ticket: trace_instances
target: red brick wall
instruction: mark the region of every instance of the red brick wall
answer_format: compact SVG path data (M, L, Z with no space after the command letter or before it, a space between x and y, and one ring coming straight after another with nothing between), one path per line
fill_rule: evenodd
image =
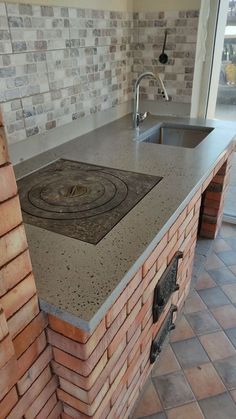
M39 310L38 300L24 228L21 213L15 178L12 166L9 161L4 134L4 130L1 126L0 131L0 418L16 419L23 417L27 419L36 418L58 418L62 409L62 404L57 400L56 389L59 381L51 369L50 362L52 358L52 347L47 343L45 330L47 325L47 316Z
M232 154L231 157L221 165L217 165L210 177L210 182L205 189L205 184L203 185L203 189L202 212L201 217L200 236L212 239L216 237L222 222L225 192L228 186L229 182L229 177L232 160Z

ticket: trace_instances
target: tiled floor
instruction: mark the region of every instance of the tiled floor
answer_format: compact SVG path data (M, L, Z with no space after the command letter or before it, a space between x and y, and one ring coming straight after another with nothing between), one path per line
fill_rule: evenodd
M131 419L236 419L236 225L224 224L217 239L215 240L213 253L208 257L204 272L199 276L186 302L183 312L178 321L176 329L171 333L169 343L165 345L159 359L154 366L151 377L147 382L133 414Z

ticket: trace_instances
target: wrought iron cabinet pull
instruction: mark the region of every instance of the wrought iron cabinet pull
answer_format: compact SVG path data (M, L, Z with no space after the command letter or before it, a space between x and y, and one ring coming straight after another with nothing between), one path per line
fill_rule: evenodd
M175 326L173 322L173 313L177 311L177 307L173 305L172 305L164 322L161 328L153 341L151 346L150 359L150 363L153 364L156 360L160 353L162 349L162 346L168 333L175 328Z

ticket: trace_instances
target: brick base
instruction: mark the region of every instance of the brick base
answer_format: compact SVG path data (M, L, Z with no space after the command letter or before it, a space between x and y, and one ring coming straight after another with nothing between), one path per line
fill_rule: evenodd
M184 210L161 242L152 253L127 286L92 335L88 335L68 324L50 315L47 333L48 341L53 346L53 358L52 367L54 372L59 378L58 398L62 401L64 413L70 417L93 418L126 418L132 408L145 381L151 369L149 358L152 341L160 328L172 303L181 308L188 293L197 235L201 196L201 190ZM173 294L158 322L153 325L152 308L154 288L168 264L178 250L183 251L183 259L179 262L178 277L179 290Z
M198 230L201 235L214 238L220 226L224 194L227 183L230 165L228 161L230 152L226 153L217 166L159 243L93 332L89 334L53 316L40 312L25 233L22 220L13 169L9 161L4 137L0 135L0 328L0 410L2 418L16 419L22 417L26 419L65 418L124 419L128 417L151 370L149 358L151 345L165 318L171 304L177 305L179 311L182 307L189 291L194 254ZM179 250L183 252L183 258L179 262L177 280L180 288L171 297L157 323L153 324L152 311L154 288L174 255ZM198 223L200 211L202 215L200 227ZM201 205L201 197L206 188Z

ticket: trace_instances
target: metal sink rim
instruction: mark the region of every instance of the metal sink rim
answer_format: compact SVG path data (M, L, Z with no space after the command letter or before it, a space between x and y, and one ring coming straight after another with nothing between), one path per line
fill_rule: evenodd
M160 121L152 127L143 132L138 134L134 139L137 142L145 142L145 140L148 136L152 135L158 130L162 128L167 128L180 129L192 131L196 130L197 131L206 131L207 133L206 137L195 147L195 149L199 147L208 137L214 130L214 128L209 126L207 126L191 125L182 123L165 121ZM167 144L152 143L148 143L151 144L159 145L163 146L179 148L179 146ZM188 148L186 147L180 147L183 148Z

